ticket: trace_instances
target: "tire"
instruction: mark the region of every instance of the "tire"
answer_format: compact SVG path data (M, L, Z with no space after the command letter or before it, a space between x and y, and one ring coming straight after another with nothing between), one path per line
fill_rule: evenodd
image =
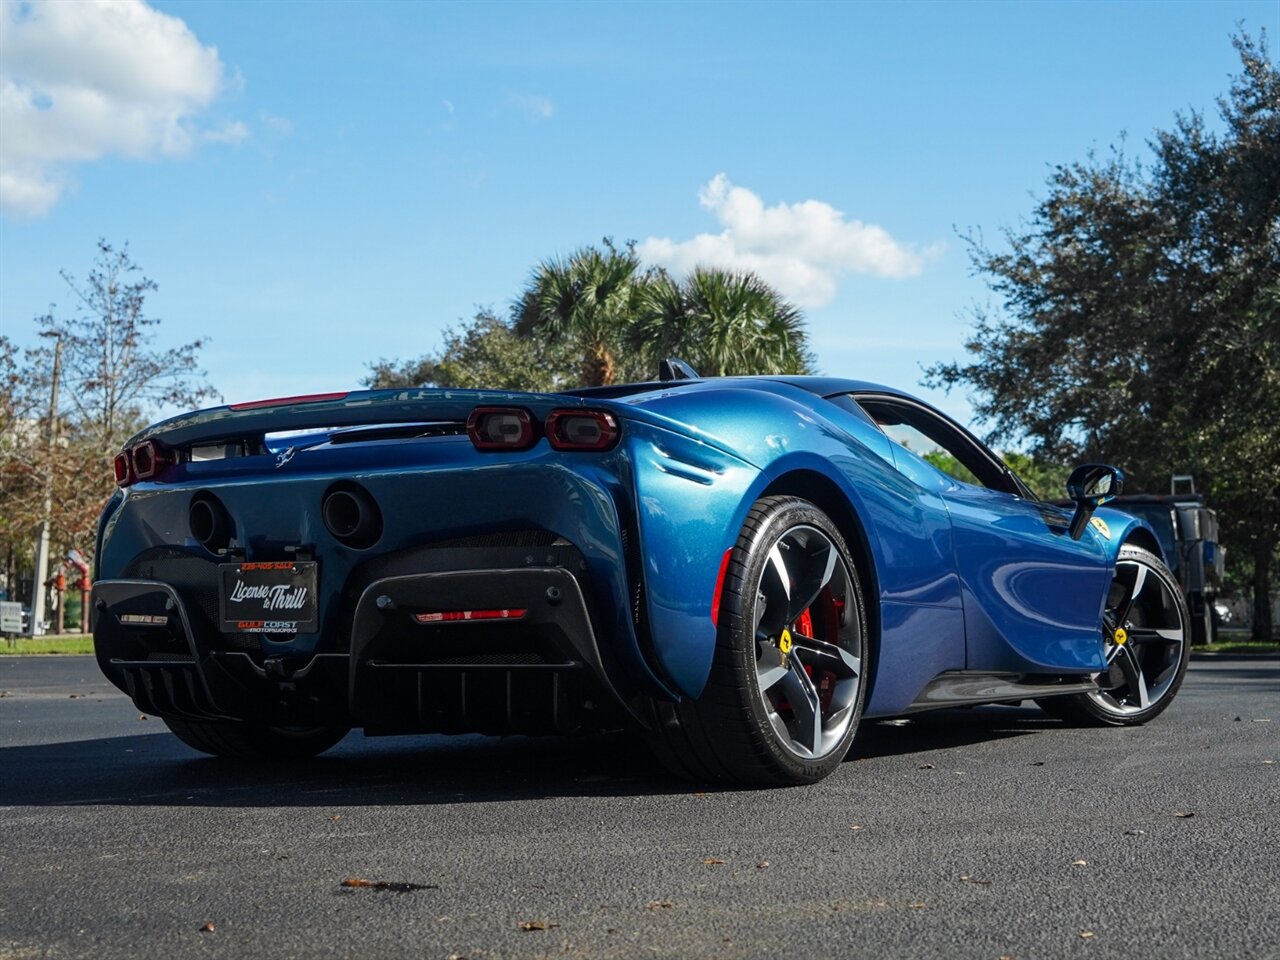
M165 724L185 744L200 752L224 758L258 761L307 759L317 755L337 744L350 731L344 727L273 727L235 721L195 721L164 717Z
M1097 675L1100 691L1036 700L1046 713L1072 724L1084 726L1131 726L1147 723L1169 707L1184 679L1191 650L1191 618L1175 577L1158 556L1142 547L1122 545L1104 616L1102 643L1109 669Z
M677 774L694 779L761 785L790 785L816 782L837 769L852 743L865 701L869 663L865 603L849 550L835 524L812 503L793 497L766 497L754 504L732 549L722 588L715 653L707 685L698 699L672 703L653 702L655 730L650 739L658 758Z

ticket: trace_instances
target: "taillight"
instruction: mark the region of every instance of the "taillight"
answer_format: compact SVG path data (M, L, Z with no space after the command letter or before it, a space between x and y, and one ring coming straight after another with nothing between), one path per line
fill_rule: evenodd
M605 451L615 445L620 435L620 428L612 414L603 411L581 410L556 410L549 414L546 420L546 433L552 447L558 450Z
M132 473L132 466L128 452L121 452L115 456L113 464L115 479L118 485L122 487L130 485L134 480Z
M159 441L144 440L131 450L132 474L134 480L147 480L157 475L165 467L178 461L173 451Z
M517 408L479 407L470 412L467 423L467 432L474 446L481 450L523 450L533 446L537 439L536 423L527 411Z

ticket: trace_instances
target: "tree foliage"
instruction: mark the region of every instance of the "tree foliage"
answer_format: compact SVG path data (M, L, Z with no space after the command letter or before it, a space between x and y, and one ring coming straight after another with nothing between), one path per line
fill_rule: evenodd
M581 383L588 386L601 386L632 379L619 368L628 366L627 332L636 314L642 290L650 277L642 271L632 243L620 250L606 237L602 248L587 246L564 258L551 258L540 263L534 270L516 308L516 328L523 336L543 338L554 344L571 345L581 356Z
M472 321L445 330L441 350L415 359L401 361L381 360L374 364L364 382L371 387L448 387L553 392L576 385L579 360L570 346L562 341L552 342L540 337L522 337L506 322L490 310L478 310Z
M1270 633L1269 576L1280 538L1280 75L1262 36L1233 38L1243 68L1218 103L1219 130L1197 113L1179 115L1172 129L1154 134L1149 167L1122 150L1053 169L1046 192L1022 227L1005 232L1001 248L989 247L980 235L966 237L976 271L985 275L1001 309L978 311L968 344L969 362L940 364L927 371L929 385L971 389L979 419L990 424L993 441L1031 439L1038 457L1057 462L1097 459L1115 462L1131 475L1132 487L1165 493L1171 473L1192 473L1219 513L1230 550L1248 554L1254 565L1255 630Z
M661 272L651 277L642 285L629 331L633 349L649 359L651 371L666 356L678 356L688 362L703 376L751 375L765 373L800 374L809 372L812 365L803 318L798 309L755 275L699 267L681 282Z
M73 296L75 308L65 315L54 308L35 319L42 343L20 354L7 339L0 343L0 489L5 507L0 525L0 546L18 565L30 557L42 517L46 481L53 489L51 540L56 556L73 547L91 556L98 514L114 486L111 462L127 440L153 416L167 408L196 406L216 394L207 384L197 362L202 339L174 348L155 347L157 319L146 314L146 299L158 286L142 274L127 250L99 240L94 262L83 281L64 269L60 275ZM50 447L48 410L57 342L61 343L61 376L53 443Z
M587 246L566 257L546 259L535 268L505 322L490 310L479 311L471 322L445 331L442 349L413 360L378 360L364 381L371 386L428 385L442 387L480 387L548 392L578 386L596 386L653 379L663 358L680 356L704 376L809 372L812 364L803 318L798 310L755 275L700 267L681 282L657 268L643 269L631 243L620 248L606 237L601 247Z

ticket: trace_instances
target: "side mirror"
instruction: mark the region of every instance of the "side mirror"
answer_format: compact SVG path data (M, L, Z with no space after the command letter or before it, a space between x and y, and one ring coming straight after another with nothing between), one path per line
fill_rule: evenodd
M1102 464L1086 464L1073 469L1067 483L1068 495L1077 505L1068 530L1069 536L1078 541L1096 508L1112 500L1122 492L1124 481L1124 473L1113 466Z

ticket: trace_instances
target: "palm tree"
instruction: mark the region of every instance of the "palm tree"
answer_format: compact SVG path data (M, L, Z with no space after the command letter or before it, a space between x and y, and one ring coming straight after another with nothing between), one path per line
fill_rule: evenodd
M621 251L606 237L603 250L587 246L564 258L553 258L542 262L535 269L515 309L516 331L525 336L545 336L550 341L571 343L580 349L582 356L582 376L586 386L600 386L613 384L618 371L619 351L625 348L627 330L631 322L638 288L645 279L639 273L639 260L631 244Z
M813 365L801 312L755 274L698 267L681 283L664 274L652 277L640 288L635 320L630 331L632 343L655 360L676 355L690 363L703 376L747 375L772 373L793 374L808 373Z

